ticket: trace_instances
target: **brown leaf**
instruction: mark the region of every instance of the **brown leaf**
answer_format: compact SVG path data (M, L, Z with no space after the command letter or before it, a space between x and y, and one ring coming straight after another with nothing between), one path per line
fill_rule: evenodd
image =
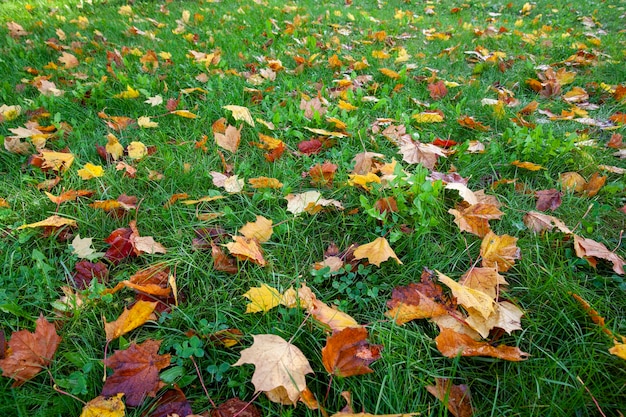
M159 371L170 365L170 354L159 355L158 352L161 342L149 339L139 345L132 343L127 350L118 350L104 361L106 366L113 369L114 373L107 378L102 390L102 395L109 396L124 392L127 406L135 407L140 406L146 396L154 397L160 386Z
M595 172L586 184L584 185L583 190L584 194L588 197L594 197L598 192L604 185L606 181L607 177L600 176L598 172Z
M212 254L213 262L213 267L215 270L225 272L231 274L236 274L239 269L236 262L236 259L227 255L220 247L211 241Z
M449 358L453 358L460 354L462 356L484 356L497 358L512 361L521 361L527 359L528 354L515 347L503 345L496 347L491 346L488 342L475 341L469 336L444 328L441 332L435 339L438 350L445 356Z
M362 327L349 327L334 333L327 340L326 344L322 350L322 361L325 368L329 374L344 377L372 373L373 371L369 366L372 362L380 358L380 352L382 349L382 345L371 345L366 340L368 335L366 329Z
M302 391L306 388L305 375L313 372L308 361L300 349L278 336L269 334L253 335L254 341L252 347L240 351L241 357L233 366L239 366L245 364L255 364L255 371L252 377L252 382L256 391L266 392L270 400L284 404L296 404Z
M322 164L317 164L313 166L309 169L309 175L311 178L311 185L319 187L325 186L329 187L332 186L333 181L335 173L338 167L337 165L327 161Z
M435 385L430 385L426 386L426 389L446 406L450 413L456 417L471 417L474 413L471 403L471 397L468 385L453 385L451 380L444 378L435 378Z
M499 219L504 213L499 210L494 204L479 203L464 207L460 206L459 209L450 209L447 211L455 216L454 222L458 225L461 231L466 231L483 238L491 229L488 221L494 219Z
M563 193L555 189L550 189L546 190L535 191L535 195L538 199L536 205L536 209L539 211L544 211L549 209L553 211L557 209L561 204L561 200Z
M154 410L147 417L172 417L175 415L185 417L193 414L192 408L181 389L175 386L171 389L169 389L157 399Z
M443 81L439 81L435 83L430 83L427 87L430 93L430 97L434 100L438 100L444 97L448 94L448 91L444 82Z
M496 268L473 267L459 279L459 284L464 286L481 292L487 295L495 300L502 291L500 286L509 284L498 272Z
M214 136L216 144L221 147L233 153L237 152L239 146L241 135L241 130L243 125L238 129L232 125L228 125L223 133L218 132L214 132Z
M217 408L211 410L210 417L262 417L261 413L258 410L252 403L248 403L237 398L232 398L217 406Z
M35 333L25 330L21 330L13 333L9 342L6 357L0 360L0 367L3 372L3 376L14 379L13 387L17 387L31 379L46 367L51 362L54 355L61 340L61 338L57 335L54 324L49 322L41 314L36 323Z
M379 199L375 202L374 206L381 215L387 212L394 213L398 212L398 209L396 200L393 196L391 197L387 197Z
M120 284L127 287L143 293L153 295L159 297L167 297L172 293L172 289L169 285L170 268L164 263L158 263L139 270L127 280L122 281Z
M538 212L532 211L525 214L523 218L524 224L532 230L538 232L545 230L551 231L555 227L562 232L568 234L573 232L559 219L553 216L551 216Z
M298 148L301 153L308 155L317 154L322 150L323 145L321 141L317 139L310 139L312 140L302 141L298 144Z
M399 145L399 153L402 154L404 161L410 164L421 164L425 167L430 170L434 169L439 157L440 156L447 157L443 150L443 149L435 145L428 143L422 143L418 141L413 141L409 136L409 140L403 140Z
M506 235L499 236L490 231L487 235L485 235L481 244L480 252L483 267L495 267L500 272L506 272L513 266L516 260L521 258L521 250L516 246L517 238L504 234Z
M586 259L595 267L596 257L607 260L613 264L613 270L618 274L623 275L624 271L623 267L626 263L623 259L614 252L608 250L604 244L595 241L591 239L584 238L574 234L574 248L577 256Z
M115 264L116 264L127 257L132 257L136 255L130 238L133 232L130 228L118 228L112 232L105 240L110 246L105 254L105 258Z

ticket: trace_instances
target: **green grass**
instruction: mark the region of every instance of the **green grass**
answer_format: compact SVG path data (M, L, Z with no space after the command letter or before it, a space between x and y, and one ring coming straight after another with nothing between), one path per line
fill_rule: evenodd
M231 367L256 334L277 334L301 348L316 374L307 376L307 385L331 415L344 407L341 391L351 391L355 410L378 414L417 412L425 416L446 416L445 407L424 389L439 377L470 386L476 416L575 416L618 415L626 410L626 362L608 352L613 342L570 295L578 294L603 316L610 331L626 335L626 282L602 260L596 270L574 254L572 239L558 233L535 234L522 223L523 214L535 208L535 197L516 190L513 184L491 186L498 179L512 179L532 190L560 188L559 174L573 170L588 179L601 164L626 168L606 145L612 133L625 134L623 124L610 131L572 121L553 121L538 112L524 117L538 127L522 129L509 120L525 105L536 99L540 108L557 114L571 107L559 95L544 99L527 85L527 79L537 78L538 68L567 60L583 42L598 58L592 65L565 68L577 75L561 92L580 86L590 93L589 117L603 121L626 107L602 89L601 82L614 87L626 83L624 5L617 1L536 1L527 15L521 13L523 2L416 2L393 0L377 2L297 1L158 2L135 0L132 17L118 14L122 1L91 2L32 0L30 10L20 1L0 3L0 105L21 105L22 115L0 123L0 143L30 119L25 112L44 107L51 116L40 120L41 126L69 124L73 130L47 143L49 150L69 149L77 159L51 193L80 189L94 189L95 197L62 204L57 213L77 220L80 236L93 238L96 250L106 252L108 234L136 219L142 236L152 236L169 250L165 255L144 255L109 266L109 288L150 264L165 260L174 272L183 301L174 309L111 343L108 353L148 339L162 340L160 352L173 354L172 366L162 374L163 381L180 386L198 415L212 408L191 360L180 352L192 342L191 332L205 336L230 327L243 331L241 344L223 349L204 341L196 361L211 399L218 404L236 396L248 401L254 399L253 366ZM10 206L0 209L0 325L8 340L14 331L33 328L39 314L56 322L62 341L48 370L15 389L10 378L0 377L0 409L10 416L80 416L82 402L54 390L54 385L86 402L101 394L105 340L102 318L112 322L135 298L129 289L103 298L98 287L85 290L86 305L60 318L51 305L70 281L77 259L65 242L19 226L54 215L57 207L35 186L49 176L28 164L28 156L0 150L0 195ZM500 339L532 355L523 363L489 358L444 358L435 347L436 325L421 319L398 327L384 316L393 288L418 281L424 266L458 279L479 258L480 238L460 231L447 211L459 201L457 195L425 180L427 169L402 162L395 145L370 129L378 118L391 118L424 143L439 138L459 141L458 152L438 161L437 172L455 171L469 179L468 188L498 196L505 216L490 223L495 233L516 236L523 257L504 275L510 284L508 297L525 310L521 330ZM382 358L372 364L373 374L330 380L320 358L327 334L302 310L279 307L264 314L245 314L245 291L264 282L282 291L306 281L320 299L367 325L370 342L383 345ZM624 175L599 171L608 178L605 186L592 199L566 191L562 204L553 214L582 236L601 242L623 258L626 254L621 234L625 225L626 181ZM191 242L200 227L221 227L232 235L260 214L277 225L269 242L263 244L266 267L240 261L237 275L214 271L210 251L195 251ZM222 116L235 124L225 105L248 106L253 116L275 124L275 131L244 125L238 153L222 152L239 178L275 177L285 185L277 190L254 190L247 184L243 193L230 195L214 186L208 172L224 170L210 126ZM403 264L391 261L340 274L311 273L311 265L323 259L326 248L333 242L342 250L353 243L363 244L385 235ZM301 173L326 160L339 166L332 187L319 188L325 198L339 199L346 210L296 216L287 211L285 195L315 189ZM414 182L390 189L375 187L370 191L347 185L355 154L365 151L382 153L386 163L395 158ZM106 145L106 134L114 133L124 146L135 140L156 148L156 152L135 163L137 178L128 178L98 157L95 145ZM316 155L299 155L298 144L315 136L304 128L334 129L325 117L335 117L346 123L348 136ZM116 199L121 193L139 197L140 208L118 219L88 206L92 200ZM129 128L113 133L98 115L102 111L111 116L151 116L160 126L154 129ZM284 140L288 151L272 164L256 146L259 132ZM253 401L264 415L323 415L317 411L274 404L262 395ZM351 112L339 108L335 80L373 77L343 98L360 108ZM381 222L366 212L380 197L403 199L402 209ZM503 117L480 103L483 98L497 99L496 86L510 90L521 105L505 108ZM173 194L185 192L196 199L217 191L227 198L199 205L162 207ZM300 108L301 97L318 95L329 101L326 115L308 120ZM258 87L242 76L267 68L266 59L278 59L286 69ZM168 115L164 105L153 107L143 101L158 94L199 116L195 120ZM469 52L481 47L506 54L504 71L491 63L471 63ZM426 79L436 73L437 78L457 83L441 101L430 98ZM66 92L62 97L45 96L29 84L38 72ZM425 110L424 101L445 114L444 123L415 124L410 116ZM161 56L155 72L143 71L140 59L148 51L171 53L170 63ZM105 176L85 182L76 172L87 162L103 165ZM221 62L207 67L189 58L190 50L209 53L221 50ZM79 60L78 67L64 70L51 38ZM455 120L463 115L471 115L491 129L483 133L462 127ZM468 140L479 140L487 146L485 154L464 153ZM531 172L510 165L515 159L540 164L544 169ZM148 399L139 407L126 410L130 417L149 412L156 400ZM11 38L7 22L18 22L29 34ZM141 92L138 99L114 98L129 86ZM111 63L112 73L107 70L107 52L121 54L123 66ZM196 213L222 212L224 216L208 221L198 220ZM185 9L190 16L182 34L174 33ZM327 61L335 53L344 64L340 70L330 68ZM370 66L353 71L347 64L365 59ZM395 62L400 46L411 56L407 62ZM401 73L398 81L381 74L381 67ZM371 53L384 50L392 55L387 59L376 59ZM207 134L206 152L193 145ZM150 169L163 174L162 180L150 179ZM490 27L501 34L477 36ZM577 146L581 140L594 140L595 146ZM428 40L428 32L451 35ZM375 103L360 100L368 95L380 99ZM411 234L401 233L401 224L415 231ZM206 90L181 94L188 87ZM250 88L260 89L262 98L255 97ZM374 36L385 30L384 42ZM298 68L300 58L311 61ZM89 19L83 28L79 16ZM195 78L204 72L207 82ZM429 4L436 14L424 12Z

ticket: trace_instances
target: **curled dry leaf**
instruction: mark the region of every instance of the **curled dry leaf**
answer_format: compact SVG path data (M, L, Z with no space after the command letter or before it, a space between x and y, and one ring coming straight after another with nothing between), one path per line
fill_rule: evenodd
M321 301L314 298L310 302L310 306L308 309L315 320L331 330L336 331L340 331L346 328L357 327L361 327L356 321L356 320L349 315L327 305ZM299 295L301 300L304 298L299 290Z
M550 231L556 228L560 231L567 234L571 234L572 232L565 224L565 223L556 217L533 211L530 211L524 215L523 220L524 224L529 228L535 232L539 232L545 230Z
M255 364L255 371L252 377L252 382L257 392L261 391L265 392L270 400L288 405L296 404L301 394L306 388L305 375L313 372L308 361L299 348L278 336L269 334L253 335L254 342L251 347L241 351L241 358L232 366L240 366L244 364Z
M312 214L318 213L320 211L325 207L334 207L340 210L343 210L343 205L337 200L323 198L320 192L316 191L308 191L300 194L288 194L285 198L287 201L287 210L295 215L305 212Z
M609 250L604 244L594 241L594 240L574 235L574 248L577 256L586 259L591 265L595 267L597 258L605 259L613 264L613 271L618 274L623 275L625 271L623 267L626 263L626 261L614 252Z
M102 395L109 396L124 392L127 405L133 407L140 406L146 396L154 397L161 384L159 377L160 370L170 365L170 354L160 355L158 353L161 341L149 339L139 345L133 343L125 350L118 350L104 361L106 366L113 369L114 373L107 378L102 389Z
M0 367L3 371L2 375L14 379L13 387L18 387L35 376L47 366L50 364L59 344L61 339L57 334L54 324L49 322L41 314L36 323L35 333L27 330L21 330L13 333L8 344L8 349L4 358L0 360Z
M458 417L469 417L473 416L474 412L471 402L471 394L467 385L453 385L451 380L444 378L435 378L435 385L429 385L425 388L433 395L443 403L453 416Z
M369 366L374 361L380 358L380 352L382 349L382 345L372 345L367 342L367 330L363 327L349 327L339 331L334 332L327 340L326 344L322 350L322 361L326 371L330 374L342 377L346 377L365 374L374 372Z
M512 361L521 361L526 359L529 355L518 348L502 345L497 347L491 346L488 342L476 341L467 335L458 333L445 327L435 339L438 350L445 356L449 358L453 358L460 354L462 356L484 356L497 358Z

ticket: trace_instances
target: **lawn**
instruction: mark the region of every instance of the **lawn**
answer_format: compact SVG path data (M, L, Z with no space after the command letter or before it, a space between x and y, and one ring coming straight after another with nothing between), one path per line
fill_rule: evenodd
M622 416L626 408L626 244L626 143L626 6L618 1L497 2L312 0L92 1L11 0L0 3L0 370L0 410L9 416L303 415L307 416L408 414L427 416Z

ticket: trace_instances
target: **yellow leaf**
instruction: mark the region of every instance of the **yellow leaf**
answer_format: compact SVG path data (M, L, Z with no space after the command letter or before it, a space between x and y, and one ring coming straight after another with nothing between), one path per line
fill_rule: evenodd
M494 303L493 299L481 291L475 290L460 284L438 271L436 271L438 275L438 280L450 288L453 294L457 299L458 303L467 308L472 308L477 310L484 318L488 318L494 311Z
M413 115L412 118L416 121L414 122L422 124L425 123L439 123L443 122L444 118L442 115L436 112L423 112Z
M57 215L53 215L43 220L35 223L28 224L22 225L16 229L19 230L27 228L50 227L75 226L77 224L75 220L66 218Z
M127 87L126 91L120 93L114 96L114 98L129 99L131 99L138 98L140 95L139 91L134 89L131 87L127 85Z
M209 202L220 199L224 198L224 196L218 195L216 196L206 196L196 200L190 199L181 201L182 204L188 205L195 204L203 202Z
M526 169L532 171L537 171L544 168L540 165L529 162L522 162L518 160L514 160L511 164L520 168Z
M372 57L379 59L385 59L390 58L390 54L383 50L376 50L372 51Z
M333 331L339 331L349 327L361 327L356 321L356 320L347 314L336 309L330 307L324 303L314 298L311 302L311 306L309 310L314 318L319 322Z
M125 405L121 399L124 394L120 393L115 396L107 398L103 396L98 396L87 403L83 408L80 417L125 417Z
M228 106L223 106L223 108L232 112L232 115L235 120L239 120L243 121L251 126L255 126L254 121L248 108L246 107L234 105L226 105Z
M394 80L400 78L400 74L392 70L386 68L382 68L378 70L386 76Z
M482 258L482 266L487 267L495 267L500 272L505 272L513 266L516 260L521 258L521 254L520 249L516 246L517 238L505 234L501 236L496 235L490 230L484 237L482 243L481 243L480 254Z
M387 240L383 237L379 237L372 242L359 246L354 252L354 259L360 259L367 258L369 262L378 266L383 262L391 258L395 259L398 264L403 264L390 246Z
M126 307L123 313L115 321L108 323L105 321L104 325L105 329L106 337L108 341L114 340L140 326L150 319L158 303L156 302L148 302L139 300L129 311Z
M366 190L370 190L369 183L381 183L381 179L377 175L372 172L368 172L366 175L354 174L349 174L349 178L348 183L351 186L361 186Z
M174 110L176 111L172 111L171 113L181 117L192 119L198 118L197 117L197 115L192 113L187 110Z
M147 155L148 151L146 145L141 142L137 141L133 141L128 145L127 150L129 158L136 160L142 159L143 157Z
M158 123L157 122L153 122L150 117L146 116L142 116L137 119L137 124L139 127L146 128L154 128L158 127Z
M240 229L239 233L249 239L255 239L261 243L265 242L269 240L273 232L272 225L272 220L267 219L263 216L257 215L255 222L249 222Z
M116 161L122 157L124 153L124 149L122 145L118 141L117 137L110 133L107 136L107 143L105 147L106 152L111 155L112 159Z
M280 188L284 185L279 180L275 178L261 177L251 178L248 181L251 186L256 189L261 188L270 188L275 189Z
M242 260L248 260L264 267L267 263L263 257L262 250L257 241L253 239L249 239L242 236L233 236L234 241L226 244L226 246L232 255Z
M10 208L10 206L8 202L3 198L0 198L0 208Z
M338 132L333 132L323 129L305 127L305 129L313 133L324 136L338 137L339 138L348 137L348 135L344 133Z
M42 151L41 155L44 161L41 166L43 170L47 168L57 171L64 171L68 169L72 164L74 160L74 155L70 153L59 152L49 151Z
M251 287L243 296L249 299L251 302L246 305L246 313L266 312L281 304L282 296L276 289L263 283L260 287Z
M622 338L622 343L617 343L619 342L615 341L614 340L615 346L609 349L609 352L614 355L626 360L626 338Z
M339 100L338 107L343 110L350 111L357 110L358 108L358 107L353 105L350 103L343 100Z
M86 163L85 166L77 171L78 175L84 180L87 180L104 176L104 171L102 166L91 164L93 163Z

